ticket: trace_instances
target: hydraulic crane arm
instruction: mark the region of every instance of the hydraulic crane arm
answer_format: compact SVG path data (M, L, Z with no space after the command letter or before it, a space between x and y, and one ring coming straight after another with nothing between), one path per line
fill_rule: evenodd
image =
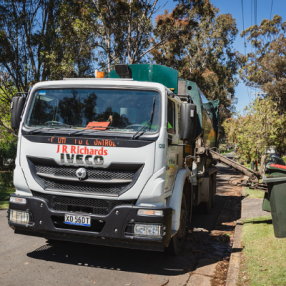
M259 183L259 179L261 178L261 174L258 172L250 169L218 153L210 149L209 148L209 153L211 154L213 159L229 167L241 172L242 173L249 177L249 181L253 182L254 183Z

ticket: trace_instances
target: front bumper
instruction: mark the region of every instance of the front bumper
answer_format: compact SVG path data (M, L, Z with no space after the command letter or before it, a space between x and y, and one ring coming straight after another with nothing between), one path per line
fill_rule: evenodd
M45 199L34 197L29 197L17 196L13 194L12 196L21 197L26 199L26 204L22 205L10 202L8 213L8 224L16 233L34 236L44 237L50 239L61 240L111 246L149 250L162 251L167 247L171 238L172 209L168 207L152 208L152 210L162 210L164 215L159 217L143 216L138 216L136 212L140 209L150 209L150 208L135 206L115 206L107 216L84 213L64 212L50 209ZM164 232L161 238L138 237L132 234L134 223L158 224L163 226ZM91 227L77 227L64 224L64 217L66 213L77 215L87 215L91 217ZM9 213L11 209L27 211L30 213L30 223L27 225L18 224L14 223L9 220Z

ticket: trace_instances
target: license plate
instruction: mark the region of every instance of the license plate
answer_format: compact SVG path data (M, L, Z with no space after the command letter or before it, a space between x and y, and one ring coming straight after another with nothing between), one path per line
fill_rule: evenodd
M90 227L91 218L88 216L75 215L65 214L65 224L75 225L84 226Z

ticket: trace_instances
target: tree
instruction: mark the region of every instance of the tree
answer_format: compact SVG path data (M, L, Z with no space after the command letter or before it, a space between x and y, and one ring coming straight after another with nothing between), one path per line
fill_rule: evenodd
M247 40L253 46L254 52L249 53L245 56L241 56L243 66L239 72L240 76L247 86L256 87L260 88L271 98L279 103L279 109L286 111L286 33L286 22L282 22L281 16L275 15L272 20L264 19L259 26L253 25L241 33L241 36L247 36Z
M286 113L280 114L277 103L268 98L262 99L259 97L251 103L250 106L245 109L246 113L244 116L238 115L237 118L229 118L223 124L227 134L229 142L237 145L239 154L244 161L253 161L257 158L261 158L261 156L268 146L276 146L276 150L280 155L284 153L286 149L286 139L285 141L286 131L285 127L286 123Z
M219 10L207 0L204 3L205 14L201 14L199 9L195 6L183 17L175 22L175 25L168 19L173 18L174 11L170 13L167 11L156 19L157 27L155 35L159 41L165 37L166 30L171 23L174 29L181 30L177 37L170 38L165 45L152 51L153 56L156 63L172 67L178 70L180 77L196 82L199 87L209 100L220 99L220 118L221 122L230 117L234 109L233 104L235 100L234 93L234 89L238 82L236 75L238 68L238 55L232 48L233 42L238 31L236 27L236 23L230 14L222 14L218 15ZM190 21L199 23L195 26L189 24Z
M125 63L132 64L138 62L148 53L148 49L150 45L150 38L152 31L152 15L157 12L157 8L156 8L158 0L151 1L149 0L129 0L125 1L111 0L92 0L93 4L94 4L95 14L99 16L97 24L99 27L96 31L95 37L97 38L97 54L100 65L109 72L111 71L111 66L115 63Z
M178 36L182 31L182 29L174 29L173 24L184 16L189 9L196 8L198 14L203 14L207 11L201 7L204 5L205 0L176 1L179 2L174 10L173 17L169 19L169 25L168 29L163 21L160 25L164 25L164 37L155 42L153 36L155 31L152 22L152 16L161 8L158 4L158 0L127 0L123 1L115 0L92 0L95 8L95 15L99 15L97 23L98 27L95 36L97 40L97 58L100 67L109 72L116 63L123 63L132 64L146 61L150 61L150 52L154 49L163 45L170 39ZM198 24L192 18L188 23L188 27L193 27Z
M27 92L30 86L39 81L50 79L59 79L65 76L75 76L85 70L87 75L91 72L86 66L91 58L92 45L88 36L89 31L86 24L89 14L89 8L85 2L73 0L33 0L29 1L23 0L3 0L0 4L0 62L1 88L5 88L8 92L8 86L12 84L18 91L23 91ZM85 68L81 68L84 64Z

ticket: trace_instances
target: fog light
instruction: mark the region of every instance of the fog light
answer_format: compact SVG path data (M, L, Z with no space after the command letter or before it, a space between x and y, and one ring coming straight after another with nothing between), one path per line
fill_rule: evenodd
M29 213L24 211L10 210L10 221L18 224L23 224L25 225L29 223Z
M137 213L138 215L143 216L163 216L163 210L151 210L139 209Z
M26 204L26 199L24 198L15 197L11 196L10 198L10 202L14 203L23 204L23 205Z
M137 236L158 237L156 238L161 237L161 231L162 227L161 225L157 225L141 224L135 224L134 229L134 234Z
M138 235L146 235L146 225L139 224L135 224L134 231L135 234Z

